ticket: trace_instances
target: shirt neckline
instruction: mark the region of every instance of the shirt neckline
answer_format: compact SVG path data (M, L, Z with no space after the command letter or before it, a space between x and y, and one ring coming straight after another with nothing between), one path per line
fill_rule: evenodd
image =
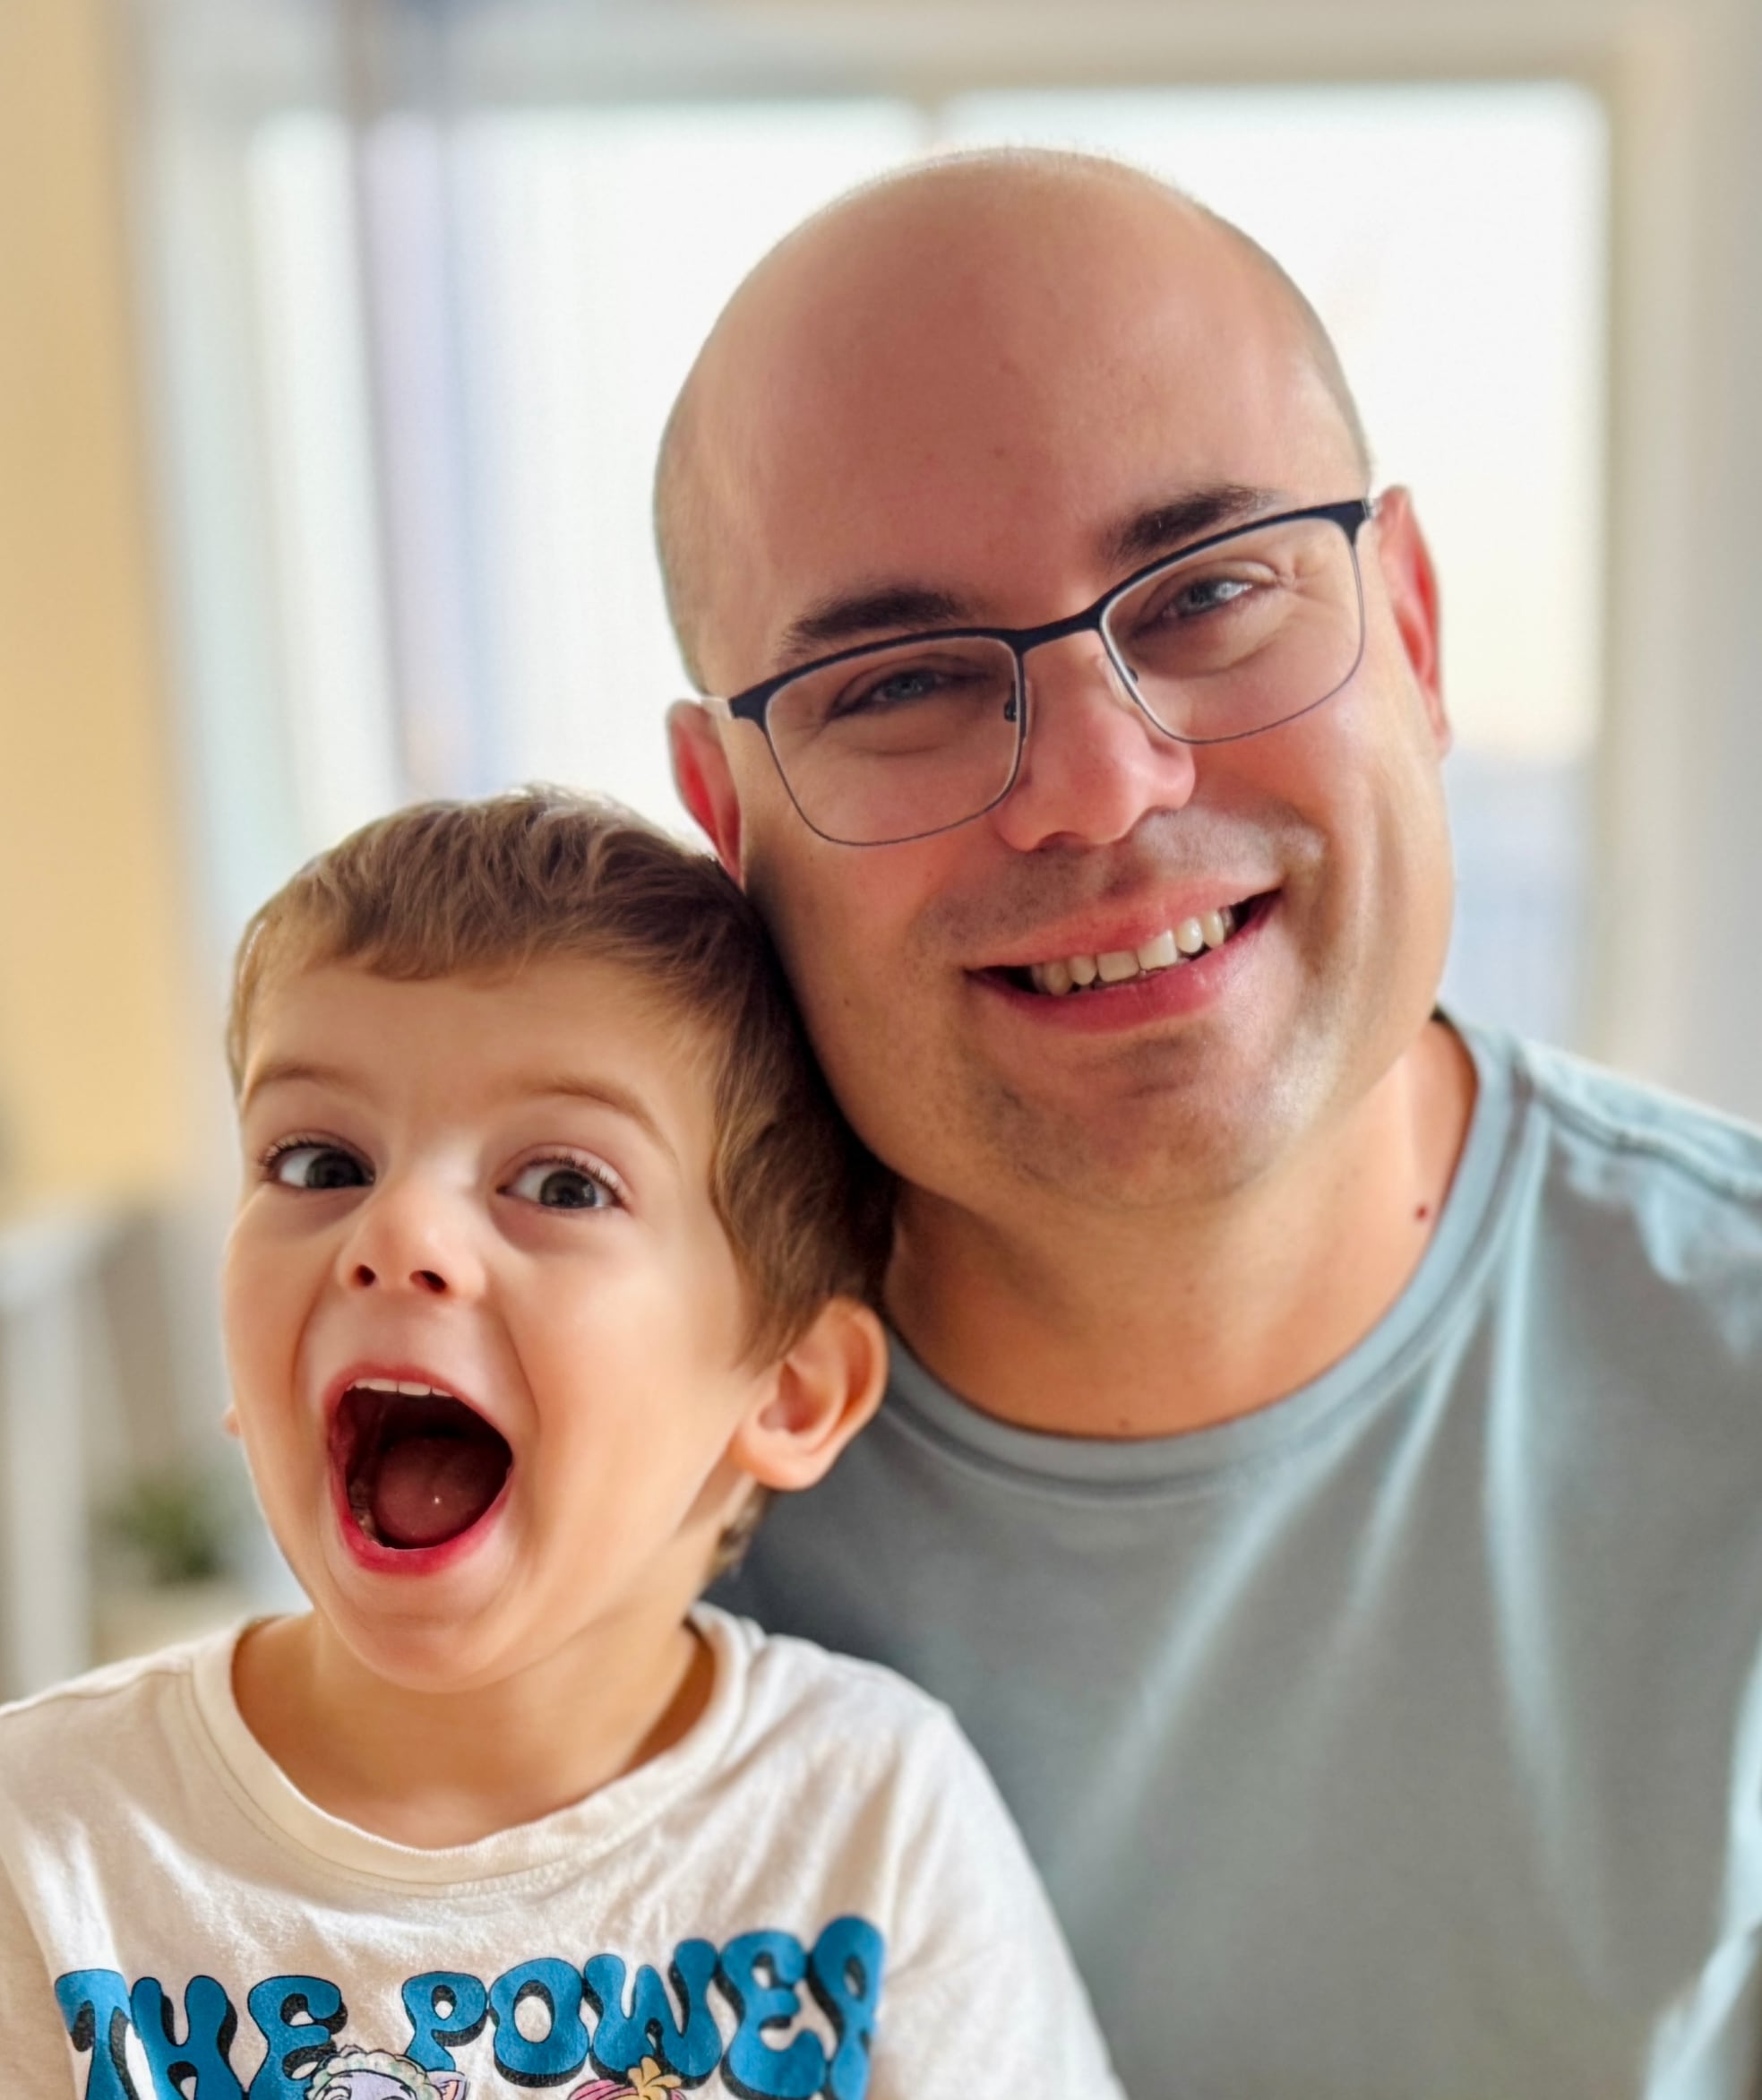
M1283 1456L1360 1404L1369 1407L1399 1380L1443 1321L1455 1318L1497 1226L1520 1118L1516 1057L1509 1037L1440 1014L1467 1047L1476 1070L1476 1096L1454 1178L1430 1243L1403 1291L1379 1323L1353 1350L1311 1382L1250 1414L1208 1426L1162 1436L1122 1441L1067 1436L1018 1427L990 1416L941 1383L892 1330L890 1382L881 1423L992 1474L1012 1476L1024 1487L1140 1493L1184 1487Z
M532 1873L563 1860L576 1872L613 1849L676 1802L704 1785L724 1758L748 1700L752 1654L741 1622L718 1607L700 1602L691 1620L709 1648L715 1672L706 1708L685 1734L661 1754L577 1802L542 1817L465 1845L431 1848L407 1846L361 1829L325 1811L303 1794L248 1729L233 1691L233 1660L245 1626L202 1644L193 1657L191 1686L199 1720L225 1778L248 1814L275 1839L331 1869L378 1882L430 1890L441 1886L460 1890Z

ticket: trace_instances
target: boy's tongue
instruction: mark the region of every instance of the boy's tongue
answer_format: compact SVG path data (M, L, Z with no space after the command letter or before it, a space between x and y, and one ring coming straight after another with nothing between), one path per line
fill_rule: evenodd
M443 1394L384 1396L381 1390L357 1387L343 1395L340 1444L347 1470L347 1497L359 1522L379 1541L394 1548L414 1549L436 1545L462 1534L484 1516L499 1495L513 1461L509 1443L486 1419L462 1400Z
M393 1546L415 1548L437 1545L465 1531L485 1513L499 1491L506 1468L487 1442L433 1433L407 1436L382 1452L374 1481L370 1506L374 1525L382 1537Z

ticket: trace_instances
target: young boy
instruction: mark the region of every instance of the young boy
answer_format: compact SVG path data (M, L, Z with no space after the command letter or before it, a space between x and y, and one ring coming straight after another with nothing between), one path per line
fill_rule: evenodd
M684 2088L786 2100L1082 2100L1119 2091L1046 1905L988 1781L942 1708L881 1670L760 1632L695 1600L773 1492L816 1481L878 1404L885 1343L871 1309L886 1251L886 1190L825 1096L753 913L719 870L616 812L537 790L473 805L427 805L371 825L299 874L255 918L240 949L228 1037L247 1172L226 1264L225 1319L236 1414L261 1503L313 1609L97 1674L0 1714L0 2029L9 2090L36 2100L468 2100L553 2089L577 2100L657 2100Z

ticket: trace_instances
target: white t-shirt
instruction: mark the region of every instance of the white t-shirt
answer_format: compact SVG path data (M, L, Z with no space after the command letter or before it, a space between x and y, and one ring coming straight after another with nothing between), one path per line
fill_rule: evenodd
M0 1712L0 2067L6 2092L36 2100L71 2094L103 2100L480 2100L515 2093L666 2100L679 2087L780 2100L1116 2100L1120 2091L1045 1899L987 1776L945 1709L891 1674L701 1606L697 1622L716 1658L715 1689L698 1725L665 1754L566 1810L459 1848L412 1849L338 1821L300 1794L245 1728L230 1691L234 1633L102 1671Z

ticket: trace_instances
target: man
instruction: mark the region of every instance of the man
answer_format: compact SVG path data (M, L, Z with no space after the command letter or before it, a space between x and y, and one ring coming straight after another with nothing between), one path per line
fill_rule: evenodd
M675 767L688 805L767 914L839 1099L903 1186L889 1304L898 1344L889 1405L829 1483L767 1526L740 1594L766 1622L895 1662L952 1703L1000 1777L1070 1931L1128 2088L1139 2096L1689 2096L1758 2090L1762 1838L1762 1139L1435 1012L1450 899L1434 577L1405 493L1375 500L1352 401L1319 323L1275 264L1239 234L1140 175L1075 157L1018 154L939 163L855 194L784 242L736 294L690 378L663 448L658 512L675 621L701 689L735 701L675 710Z

